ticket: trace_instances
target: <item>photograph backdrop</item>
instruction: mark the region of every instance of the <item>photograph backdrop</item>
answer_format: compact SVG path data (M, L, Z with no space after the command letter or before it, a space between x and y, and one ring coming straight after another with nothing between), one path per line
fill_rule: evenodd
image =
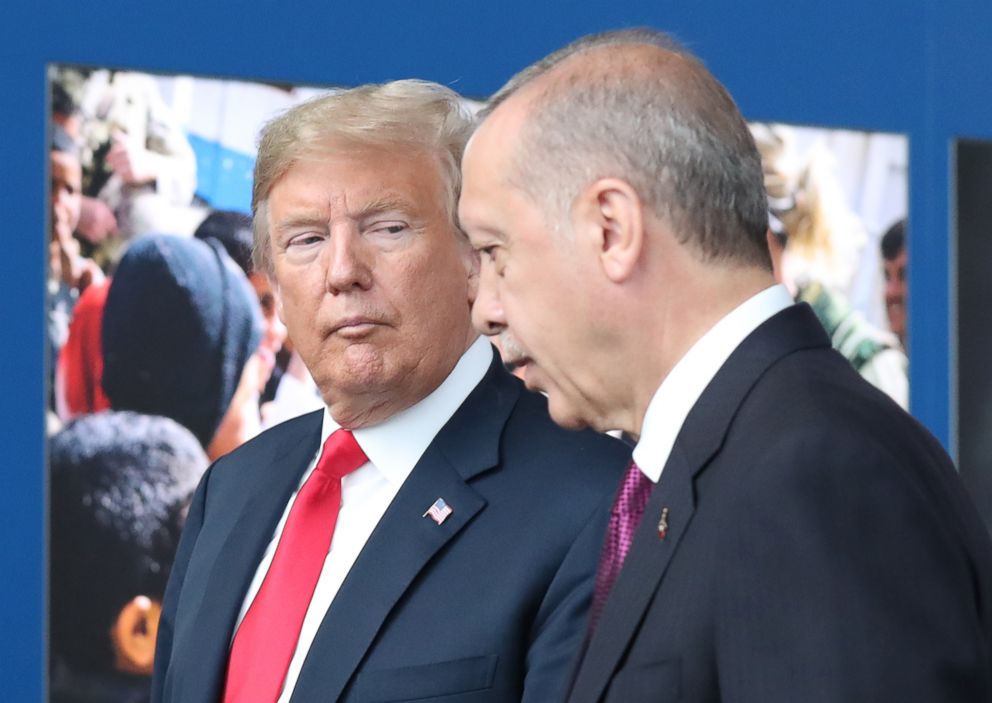
M912 267L909 345L913 412L953 451L953 296L951 145L957 137L992 139L992 41L992 4L933 0L813 3L703 1L691 3L632 0L626 3L576 2L537 4L512 0L493 4L372 2L357 4L307 0L288 6L270 2L179 2L157 8L137 3L50 3L44 6L13 0L0 27L0 51L6 81L2 92L4 128L0 141L0 195L8 235L0 272L7 289L0 299L0 318L6 331L0 413L5 439L6 489L0 493L0 550L5 572L0 582L0 698L39 702L43 695L45 562L43 328L45 261L45 70L50 62L124 66L141 70L316 84L352 84L416 76L445 83L468 95L488 95L518 69L581 34L621 26L651 25L672 31L698 54L727 86L749 119L904 133L909 140L911 250L915 259L927 265Z

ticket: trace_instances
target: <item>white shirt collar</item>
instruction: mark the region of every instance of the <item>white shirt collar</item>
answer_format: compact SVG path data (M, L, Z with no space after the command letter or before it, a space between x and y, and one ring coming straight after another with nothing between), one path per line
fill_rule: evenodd
M657 483L687 416L715 375L742 341L766 320L794 303L786 288L781 285L774 285L751 297L721 319L702 336L677 363L658 388L648 406L642 424L640 439L633 451L633 459L645 475Z
M492 360L492 348L487 338L479 337L466 351L445 380L427 396L412 406L376 425L355 430L354 437L373 465L391 482L399 484L405 480L434 438L484 376ZM340 428L325 406L321 437L321 447L332 432Z

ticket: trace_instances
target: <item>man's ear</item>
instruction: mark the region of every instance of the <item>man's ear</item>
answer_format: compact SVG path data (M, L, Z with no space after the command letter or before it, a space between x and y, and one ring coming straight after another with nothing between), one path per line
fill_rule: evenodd
M603 178L592 183L581 192L573 205L573 222L577 235L595 248L603 271L609 280L616 283L621 283L629 279L637 267L643 254L645 241L643 204L636 190L626 181L616 178Z
M111 628L110 634L112 646L115 654L115 666L118 671L142 675L151 675L153 667L157 632L161 611L161 602L140 594L123 606Z

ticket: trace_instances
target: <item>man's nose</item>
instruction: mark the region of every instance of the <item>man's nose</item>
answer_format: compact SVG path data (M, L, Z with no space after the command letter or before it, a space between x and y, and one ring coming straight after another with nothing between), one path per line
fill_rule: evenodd
M355 289L368 290L372 284L372 267L367 244L363 241L359 232L354 227L339 227L332 232L326 252L326 284L328 292L335 294Z
M493 276L488 267L484 266L480 273L478 291L472 307L472 316L474 327L484 335L490 336L501 333L507 326L502 305Z

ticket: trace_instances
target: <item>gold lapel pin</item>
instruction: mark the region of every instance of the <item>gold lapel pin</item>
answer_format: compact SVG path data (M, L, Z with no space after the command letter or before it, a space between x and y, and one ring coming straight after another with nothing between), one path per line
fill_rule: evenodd
M658 526L658 537L663 540L666 538L668 530L668 516L669 510L666 506L662 511Z

